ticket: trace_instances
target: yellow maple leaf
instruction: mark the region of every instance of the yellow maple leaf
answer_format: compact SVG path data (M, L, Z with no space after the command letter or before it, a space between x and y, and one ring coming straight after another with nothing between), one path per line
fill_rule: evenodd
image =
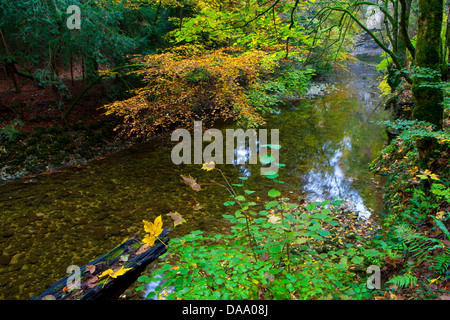
M147 234L142 241L146 244L150 246L153 246L155 242L155 238L156 239L155 235Z
M108 269L98 276L100 280L102 278L103 278L107 276L109 277L116 278L126 273L127 271L133 269L131 268L124 268L124 266L115 271L111 270L113 269Z
M143 220L144 226L144 230L151 235L156 236L158 236L162 231L162 220L161 215L155 219L153 223L145 220Z

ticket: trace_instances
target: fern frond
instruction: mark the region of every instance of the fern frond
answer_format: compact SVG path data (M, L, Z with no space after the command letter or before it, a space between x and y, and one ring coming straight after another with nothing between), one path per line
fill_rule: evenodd
M395 285L399 288L413 287L418 284L417 283L418 279L415 276L408 273L405 274L396 276L392 278L388 281L385 283L391 283Z
M436 256L432 259L430 268L439 274L442 275L446 274L449 270L450 266L450 248L446 247L443 253Z
M402 223L396 226L395 227L395 231L399 239L405 241L411 240L416 238L421 237L421 234L414 228L410 225L406 223Z
M437 249L442 249L445 245L438 239L431 238L422 234L409 224L404 223L396 226L395 231L399 240L403 250L407 251L407 257L411 257L420 260L427 260L430 256L431 252Z

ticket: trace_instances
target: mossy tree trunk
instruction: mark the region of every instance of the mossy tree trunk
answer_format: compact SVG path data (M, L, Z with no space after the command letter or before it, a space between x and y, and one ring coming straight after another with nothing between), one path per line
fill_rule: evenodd
M412 93L414 98L415 104L412 114L414 119L420 121L426 121L436 126L437 129L442 129L442 124L444 107L443 106L444 96L441 84L441 33L443 21L443 0L419 0L419 14L417 40L415 60L415 66L417 69L413 80ZM420 139L418 142L418 148L422 163L426 163L429 153L433 147L433 142L429 139Z
M443 63L444 63L443 80L446 81L449 79L449 74L450 72L448 63L450 63L450 2L448 3L447 16L447 23L445 37L445 42L443 50L444 51L442 59Z

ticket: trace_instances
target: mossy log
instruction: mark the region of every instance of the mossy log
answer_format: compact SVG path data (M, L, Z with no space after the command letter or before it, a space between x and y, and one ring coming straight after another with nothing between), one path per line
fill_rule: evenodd
M38 296L30 299L33 300L110 300L117 299L139 276L148 264L155 260L167 251L167 246L170 238L165 238L170 230L166 227L159 236L162 242L157 240L154 245L141 253L139 250L144 244L138 235L135 235L104 255L88 263L80 268L80 284L79 288L71 289L69 284L73 278L73 274L67 276L53 284ZM111 269L115 271L123 266L125 268L132 268L124 274L115 278L108 277L97 280L97 277L106 270ZM90 266L95 266L94 270L91 274L92 267Z

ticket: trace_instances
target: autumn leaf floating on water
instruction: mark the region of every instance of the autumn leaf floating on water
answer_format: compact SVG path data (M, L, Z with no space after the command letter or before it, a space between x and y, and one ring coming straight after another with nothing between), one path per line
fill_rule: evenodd
M181 175L182 178L184 182L190 186L194 191L200 191L201 189L200 184L197 183L196 180L189 175L189 177L187 177L183 175Z
M170 216L174 221L174 227L175 227L180 224L186 222L186 220L177 212L172 212L166 215Z
M202 205L201 205L194 199L193 201L189 201L189 205L191 206L193 210L197 211L202 209L203 208Z
M206 170L207 171L213 170L215 168L215 164L212 160L211 162L204 163L202 167L202 169Z

